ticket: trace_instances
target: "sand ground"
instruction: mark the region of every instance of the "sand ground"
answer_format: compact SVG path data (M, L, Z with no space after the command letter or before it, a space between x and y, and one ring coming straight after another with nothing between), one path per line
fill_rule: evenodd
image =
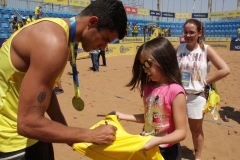
M67 74L72 69L68 63L62 77L62 85L65 93L57 95L63 114L64 114L69 126L85 128L89 128L94 124L103 118L96 115L101 114L106 114L114 110L116 110L127 113L143 113L142 101L138 92L139 91L130 91L128 87L124 87L131 77L131 71L134 58L134 54L129 56L111 57L107 57L107 67L100 66L100 72L93 72L88 68L92 66L91 59L83 59L77 60L77 67L79 71L79 79L81 87L81 96L85 102L85 109L80 112L74 109L71 104L71 100L74 94L72 78L71 76ZM240 160L240 149L239 145L240 141L240 94L237 92L240 91L240 53L236 51L223 51L217 50L220 56L224 59L231 69L231 74L216 83L221 99L219 113L220 117L216 122L210 114L205 115L203 126L205 139L202 157L203 160ZM67 144L54 144L55 156L56 160L79 160L89 160L89 158L84 156L77 152L72 150ZM188 130L187 138L181 142L182 147L181 156L182 160L194 160L193 150L193 146L189 129ZM138 134L142 128L142 124L133 123L133 122L120 121L123 126L129 133ZM216 69L212 66L210 75L213 71Z

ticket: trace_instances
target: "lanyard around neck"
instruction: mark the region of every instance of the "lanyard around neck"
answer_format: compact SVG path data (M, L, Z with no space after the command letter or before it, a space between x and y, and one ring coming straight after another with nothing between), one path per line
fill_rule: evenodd
M80 89L79 85L78 76L76 65L76 59L74 51L74 41L76 30L76 22L75 17L71 17L73 18L70 18L70 40L69 38L70 44L70 48L72 61L72 65L73 79L74 87L75 95L76 97L80 97Z

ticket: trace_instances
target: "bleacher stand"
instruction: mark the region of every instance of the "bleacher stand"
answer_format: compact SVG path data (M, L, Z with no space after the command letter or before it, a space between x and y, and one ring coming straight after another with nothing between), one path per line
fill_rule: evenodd
M240 19L235 19L237 20L224 20L206 21L202 21L203 24L205 29L205 36L208 37L228 37L237 38L238 36L238 28L240 28ZM17 16L18 19L22 19L20 18L25 17L28 19L30 16L28 15L33 15L32 18L36 19L35 14L35 10L31 9L21 8L11 8L7 6L3 8L4 7L0 6L0 38L3 37L7 37L11 36L12 32L12 25L9 21L13 15ZM128 18L129 25L132 26L133 24L137 24L139 26L138 31L138 35L136 36L143 36L143 27L146 26L150 27L149 23L150 24L157 26L161 26L159 27L164 30L165 29L170 28L171 30L171 36L176 37L182 37L183 23L184 22L168 21L147 20L136 18ZM66 12L60 11L58 12L54 11L42 10L42 13L41 18L49 17L60 18L69 18L76 15L78 13L72 12ZM128 30L127 36L131 36L132 31L132 27L131 26Z

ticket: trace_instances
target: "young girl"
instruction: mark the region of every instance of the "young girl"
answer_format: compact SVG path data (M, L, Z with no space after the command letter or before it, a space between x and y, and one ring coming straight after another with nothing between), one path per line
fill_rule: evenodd
M144 110L144 114L126 114L115 111L109 114L116 114L120 120L136 121L134 122L144 123L144 128L142 134L144 136L151 135L155 136L141 149L147 150L158 145L161 153L165 160L174 160L178 159L180 148L179 142L186 138L186 97L185 92L181 84L181 76L177 60L175 51L171 43L166 39L161 36L143 44L139 49L136 55L132 71L133 75L131 81L126 85L132 89L138 88L140 92L141 97L143 97Z
M182 76L182 82L187 94L187 113L189 126L192 134L192 138L194 146L195 154L195 160L200 160L202 151L204 138L203 133L202 125L203 121L203 108L206 103L206 96L204 92L207 85L217 81L229 74L230 70L228 66L220 56L216 52L212 47L207 45L203 43L204 37L204 28L201 22L195 19L188 19L185 23L183 33L186 43L178 45L175 48ZM207 76L209 69L209 61L218 69L215 73L210 76Z

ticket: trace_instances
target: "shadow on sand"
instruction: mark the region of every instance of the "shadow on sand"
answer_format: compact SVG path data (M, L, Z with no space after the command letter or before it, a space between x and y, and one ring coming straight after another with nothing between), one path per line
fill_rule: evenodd
M185 146L181 146L181 152L180 159L182 159L186 160L184 159L189 160L194 160L195 158L193 150L190 149Z
M239 119L240 115L240 111L238 110L234 110L234 108L229 106L224 106L220 108L219 113L219 114L221 118L224 122L229 122L228 118L229 119L231 119L235 121L239 124L240 124L240 117Z

